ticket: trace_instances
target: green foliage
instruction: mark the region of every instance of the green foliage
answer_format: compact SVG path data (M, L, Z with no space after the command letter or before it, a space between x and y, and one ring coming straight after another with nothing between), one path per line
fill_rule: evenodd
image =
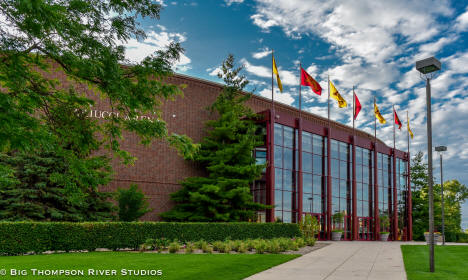
M309 214L306 214L301 220L299 224L300 229L303 237L309 240L315 239L315 237L318 233L320 226L318 222L316 217Z
M138 187L137 185L133 184L127 189L117 189L117 198L119 209L118 215L120 221L125 221L129 222L132 221L136 221L145 214L151 211L148 207L148 203L142 191Z
M423 162L423 153L419 152L413 157L411 165L412 199L413 211L413 240L424 240L424 232L428 230L429 213L428 212L428 181L427 164ZM444 181L444 197L445 225L446 241L450 241L457 242L459 234L462 232L461 225L461 206L468 197L468 187L455 180ZM441 231L441 188L440 184L433 185L434 199L434 226L436 231Z
M185 253L188 254L189 254L193 253L195 249L195 245L191 242L188 242L186 245L185 249Z
M169 248L169 253L177 253L180 249L180 245L178 241L176 240L172 242L169 245L168 250Z
M252 155L254 148L263 144L262 136L257 134L257 127L255 123L257 116L244 103L250 98L250 94L243 94L242 90L248 82L243 76L238 76L243 67L234 68L234 57L230 54L222 66L222 77L226 85L210 109L212 113L217 119L206 122L208 136L203 139L199 153L195 158L196 162L207 172L207 177L189 177L181 183L182 189L171 195L172 199L177 204L171 211L161 214L162 219L170 221L247 221L255 218L256 211L263 210L269 207L254 202L250 190L250 184L261 176L264 165L257 165Z
M0 166L10 166L12 180L8 183L0 184L0 219L12 221L24 220L47 221L108 221L113 219L112 213L115 209L108 200L112 194L98 191L98 186L107 184L110 180L110 168L109 161L106 157L98 156L87 157L77 161L74 158L74 154L66 150L39 152L32 151L28 153L18 151L6 153L0 153Z
M267 251L267 247L268 245L266 241L264 240L258 240L255 245L255 250L257 254L262 254L266 252Z
M390 220L388 216L389 215L383 214L379 216L380 226L381 232L379 233L390 233L382 230L388 230L390 225Z
M197 243L197 247L208 246L206 241L225 240L229 238L240 240L245 240L249 238L261 238L268 239L280 237L294 237L301 236L298 226L294 224L254 223L189 223L123 222L91 222L79 223L57 222L0 222L0 254L12 255L33 252L39 253L50 250L61 250L66 251L86 249L92 251L98 248L106 248L114 250L122 248L138 248L149 239L157 239L154 243L155 248L161 246L159 242L176 239L182 242L207 240Z
M123 130L137 135L142 144L148 145L155 139L165 140L187 158L192 158L197 148L186 136L170 135L160 112L162 102L182 94L182 86L168 84L165 78L173 73L172 67L184 49L177 43L170 44L167 48L149 56L140 62L129 66L129 61L125 60L125 43L131 39L143 39L147 36L136 20L144 18L159 18L162 5L150 0L109 1L91 0L54 1L28 1L0 0L0 17L2 21L0 33L0 151L7 154L19 152L38 154L48 151L56 151L66 155L67 172L53 178L70 191L77 193L81 190L75 184L77 177L83 177L91 155L103 148L117 156L126 164L135 160L128 151L122 149ZM89 96L108 104L113 114L102 123L88 117L90 107L96 103ZM11 182L14 166L1 163L0 168L0 184ZM142 115L154 116L154 120L138 118ZM89 173L90 180L95 180L94 173ZM65 75L64 83L57 78Z
M332 215L332 220L335 227L338 227L338 229L334 229L333 231L344 231L342 230L344 219L344 212L336 212L336 213Z

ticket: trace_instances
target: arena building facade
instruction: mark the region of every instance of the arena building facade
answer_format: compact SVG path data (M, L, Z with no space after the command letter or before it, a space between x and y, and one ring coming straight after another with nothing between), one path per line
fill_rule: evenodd
M259 163L268 163L262 177L252 184L252 193L255 201L274 206L274 208L258 213L258 222L298 222L299 218L307 214L315 216L320 224L320 239L329 240L333 230L339 227L344 231L343 240L378 240L380 231L390 232L390 240L412 240L411 193L409 177L408 153L389 147L372 135L326 119L281 103L273 103L269 99L254 95L245 104L262 116L259 125L265 137L265 145L256 149L254 155ZM170 194L180 189L180 182L186 177L204 175L202 169L193 162L186 161L172 148L162 141L157 141L148 147L140 145L136 136L127 133L121 146L138 158L134 165L124 166L115 159L113 165L115 175L113 181L101 189L109 191L127 187L133 183L138 184L148 198L153 211L145 216L145 220L159 220L158 214L171 209ZM168 78L167 82L175 84L185 84L184 95L162 104L162 118L166 121L170 132L187 135L199 143L205 134L205 122L213 117L207 109L215 100L224 85L184 75L176 74ZM111 114L104 101L97 100L89 115L92 118L102 119ZM391 222L387 228L380 228L380 219L386 215ZM333 223L333 217L337 217L336 213L343 213L343 222ZM140 118L151 118L151 116L140 116Z

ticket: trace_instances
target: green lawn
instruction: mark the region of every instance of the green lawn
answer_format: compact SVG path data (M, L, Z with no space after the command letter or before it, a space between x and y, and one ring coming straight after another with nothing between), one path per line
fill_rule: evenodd
M18 256L6 256L0 257L0 279L10 279L2 276L2 269L6 269L6 273L11 276L9 269L26 270L29 275L17 277L15 279L132 279L195 279L199 280L210 279L220 279L224 280L237 279L242 279L248 276L293 259L300 255L269 254L265 255L254 254L250 255L240 254L194 254L190 255L180 254L165 254L118 252L93 252L91 253L76 253L44 255ZM52 270L65 269L84 270L84 276L44 276L40 277L32 275L32 269ZM121 276L121 269L152 270L162 270L162 276L150 276L146 277L138 276ZM88 269L117 270L117 276L101 276L87 277Z
M408 280L420 280L434 279L447 280L468 279L468 246L435 246L435 273L429 273L429 261L428 257L429 249L427 245L402 245L401 248Z

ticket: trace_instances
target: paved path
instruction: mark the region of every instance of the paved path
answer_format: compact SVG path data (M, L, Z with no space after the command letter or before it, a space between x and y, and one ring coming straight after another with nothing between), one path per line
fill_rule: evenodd
M323 280L355 280L359 279L392 280L406 279L402 255L400 245L405 242L361 242L357 241L347 242L328 242L330 245L300 257L291 261L272 268L254 275L245 279L252 280L272 280L279 279L283 280L288 279L299 280L303 279L312 280L318 279Z

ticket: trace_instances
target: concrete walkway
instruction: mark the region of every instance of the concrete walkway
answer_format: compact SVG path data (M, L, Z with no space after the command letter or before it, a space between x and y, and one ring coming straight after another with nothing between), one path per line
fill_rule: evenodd
M409 243L401 242L361 242L357 241L347 242L331 242L327 241L330 245L300 257L291 261L272 268L254 275L245 279L254 280L261 280L290 279L299 280L303 279L312 280L318 279L323 280L345 280L370 279L383 280L387 279L392 280L406 279L406 277L400 245Z

